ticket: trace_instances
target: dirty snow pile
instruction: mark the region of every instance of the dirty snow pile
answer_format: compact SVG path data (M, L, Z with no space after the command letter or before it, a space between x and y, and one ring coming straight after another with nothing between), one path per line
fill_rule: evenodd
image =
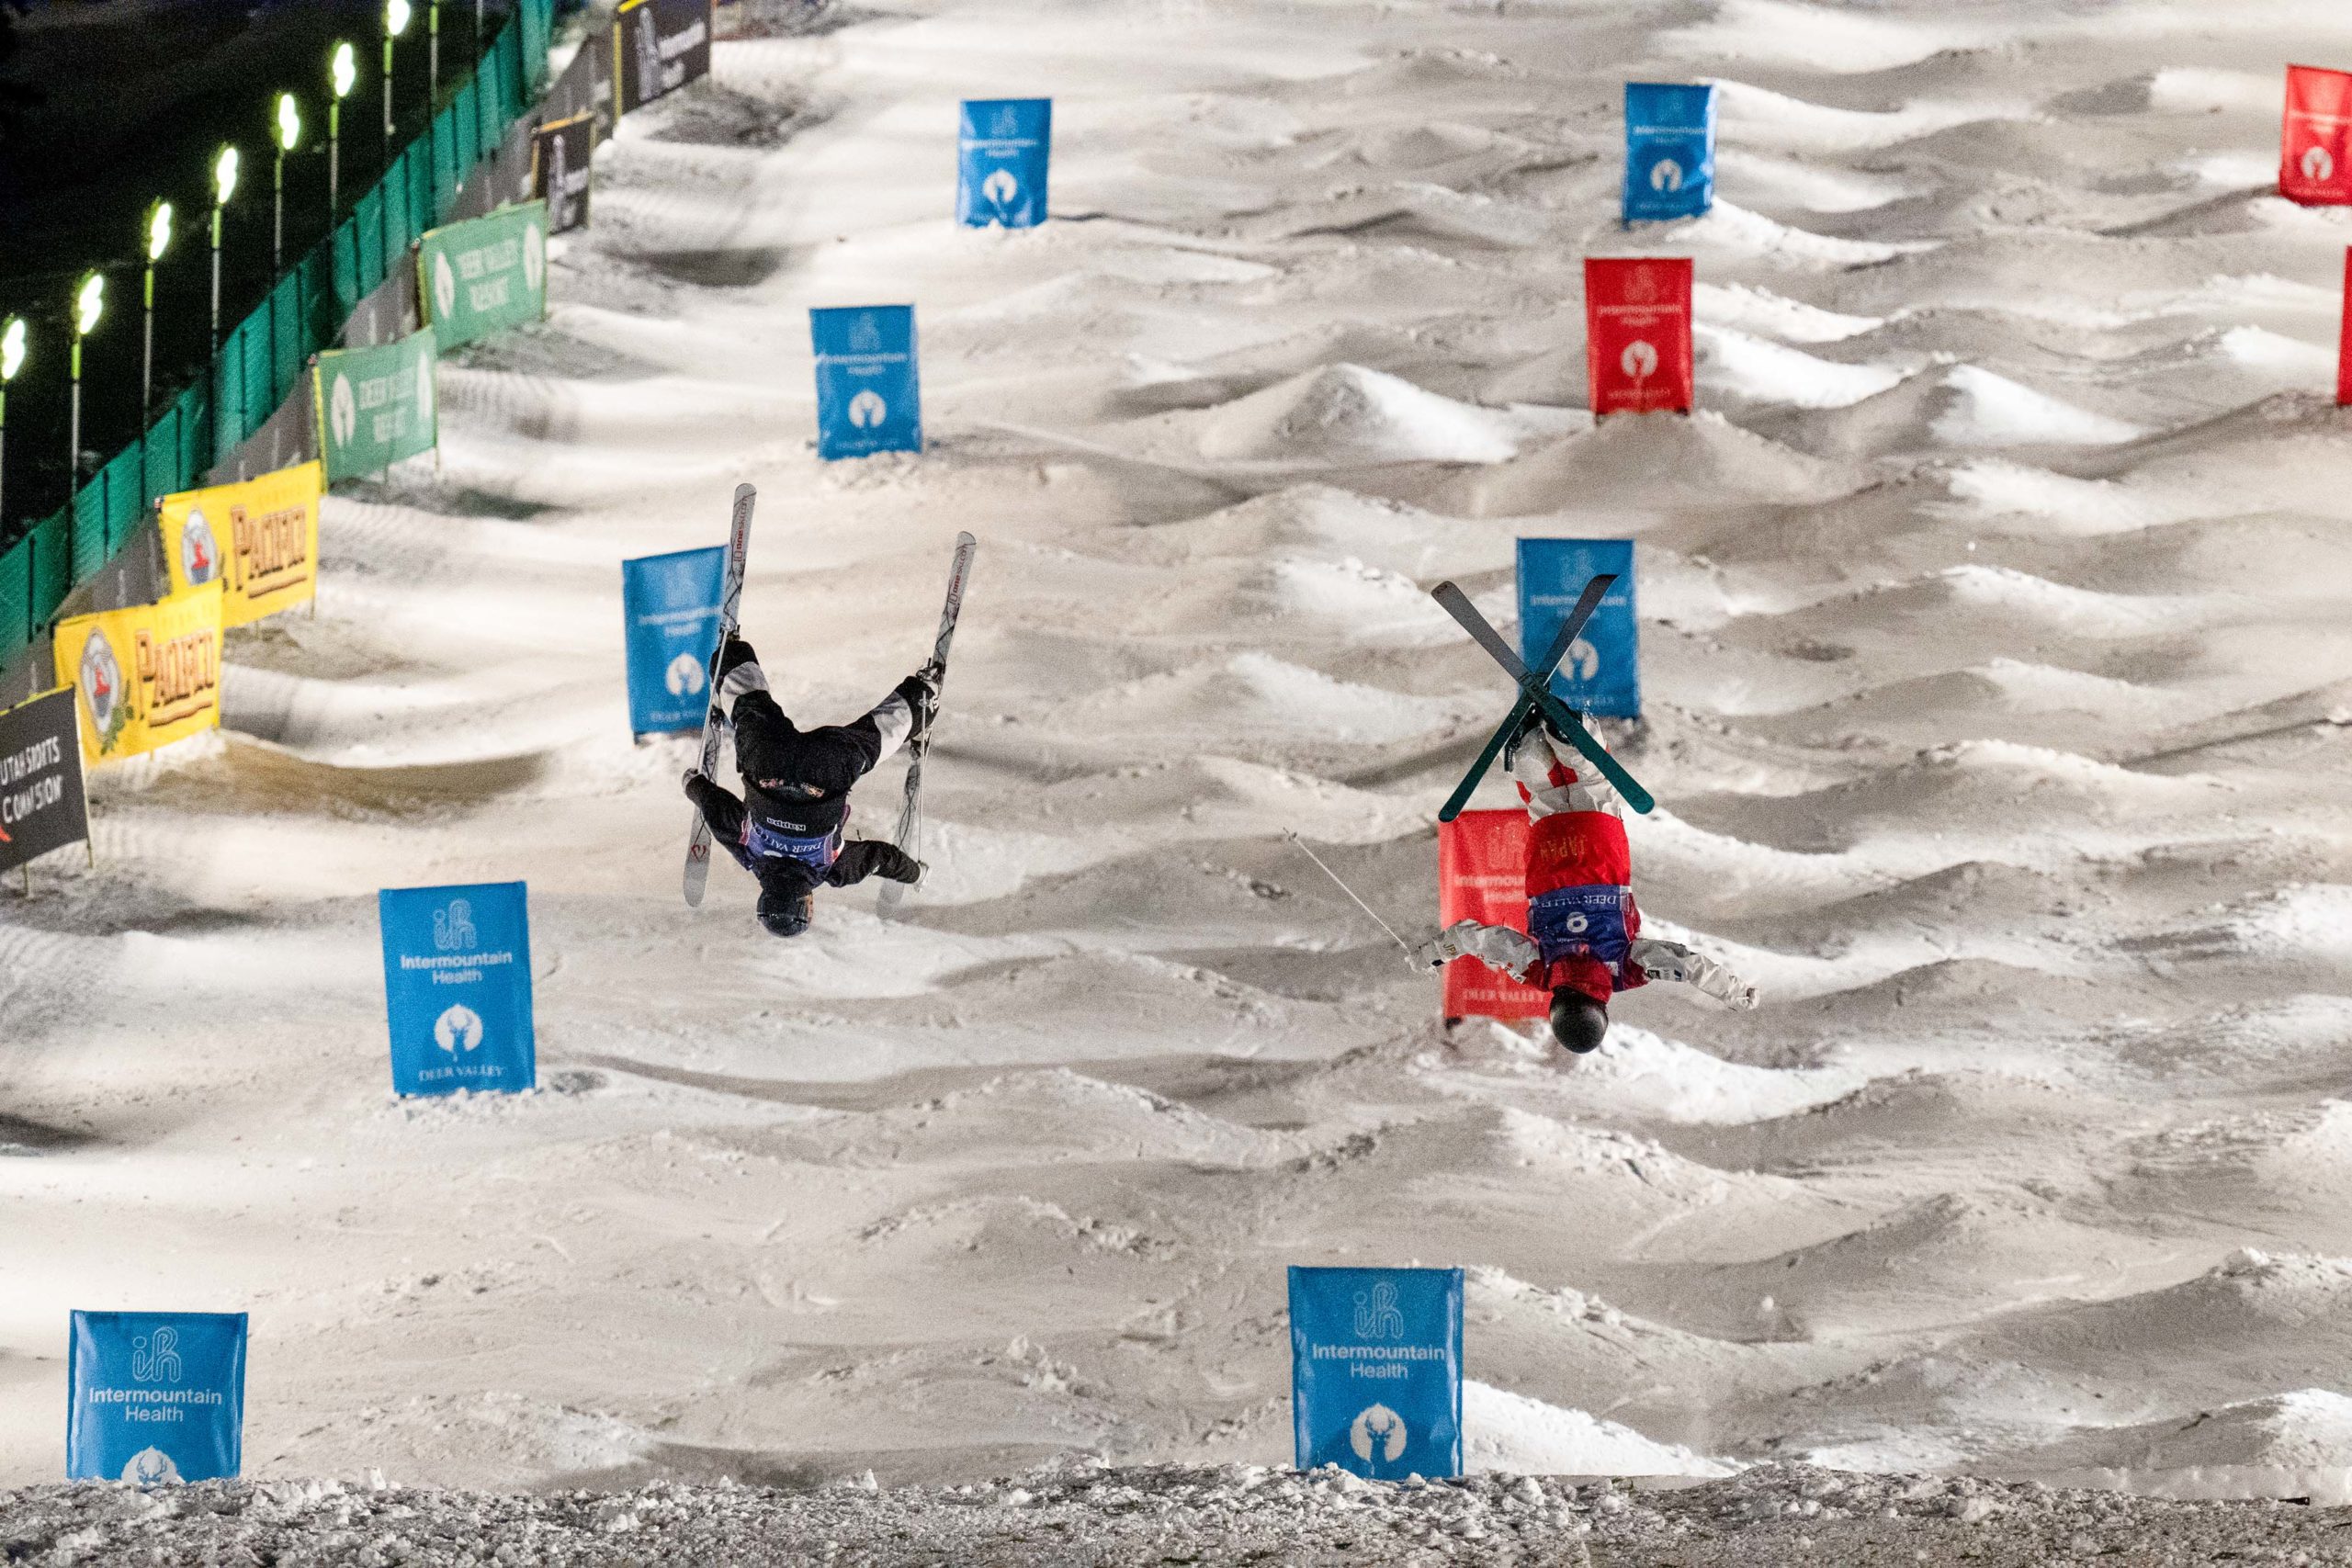
M119 1540L406 1543L616 1562L654 1539L846 1543L880 1560L1030 1561L1061 1530L1117 1553L1356 1560L1409 1543L1477 1561L1589 1524L1595 1561L1763 1562L1827 1541L2019 1562L2166 1561L2154 1540L2340 1554L2316 1511L2061 1501L2006 1482L2352 1502L2352 425L2328 396L2352 210L2294 209L2271 192L2286 61L2352 62L2352 11L2337 0L1457 5L1445 0L873 0L820 33L722 40L713 85L626 121L598 154L594 226L556 247L550 321L444 365L444 456L328 501L319 609L232 635L226 733L96 780L98 870L56 856L0 931L0 1485L57 1479L70 1309L250 1312L246 1490L15 1493L0 1527L54 1561L137 1561ZM1426 594L1449 575L1507 626L1517 536L1634 538L1647 719L1616 739L1662 807L1631 829L1652 928L1720 953L1763 990L1748 1014L1660 985L1621 999L1609 1047L1571 1062L1510 1028L1440 1022L1435 990L1283 837L1294 829L1394 920L1433 923L1435 811L1507 694ZM925 655L954 533L982 539L928 784L933 874L899 924L832 892L803 940L766 938L731 866L697 915L680 903L683 742L632 746L622 703L620 559L717 542L738 480L760 486L743 622L789 712L811 723L860 713ZM1378 1496L1258 1471L1292 1456L1284 1264L1423 1264L1467 1269L1468 1484ZM376 890L526 878L542 1088L515 1099L394 1102L388 1090ZM1584 406L1581 260L1637 253L1695 257L1701 412L1593 423ZM916 303L929 450L831 467L815 459L807 306ZM1629 78L1721 84L1720 201L1704 220L1621 231L1622 87ZM957 98L1052 96L1055 222L1014 234L950 225ZM1514 1474L1673 1474L1696 1489L1622 1499ZM941 1491L1083 1456L1131 1468L1003 1486ZM865 785L853 831L888 831L897 765ZM891 1494L706 1489L720 1480L819 1487L872 1471Z
M1670 1562L1681 1568L1890 1568L1927 1562L2026 1568L2122 1561L2140 1568L2183 1568L2211 1563L2351 1563L2352 1511L2279 1502L2193 1505L1969 1479L1917 1481L1775 1464L1678 1491L1606 1481L1491 1477L1441 1483L1365 1482L1332 1469L1302 1474L1250 1465L1120 1469L1082 1461L1016 1479L888 1491L857 1481L803 1490L662 1481L627 1491L504 1495L323 1483L208 1483L162 1493L96 1484L0 1494L0 1553L57 1568L148 1562L260 1562L427 1568L479 1563L609 1568L722 1563L740 1568L819 1563L897 1568L1021 1568L1041 1562L1108 1567L1282 1562L1309 1568L1349 1568L1366 1562L1612 1568Z

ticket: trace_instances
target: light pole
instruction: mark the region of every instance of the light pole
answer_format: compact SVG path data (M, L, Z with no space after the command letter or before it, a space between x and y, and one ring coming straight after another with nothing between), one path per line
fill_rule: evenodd
M410 19L412 9L410 0L386 0L384 14L383 73L384 136L386 163L390 161L390 144L395 130L394 105L394 41L404 30Z
M71 396L69 438L69 531L73 526L70 511L71 499L77 490L80 446L82 343L85 336L96 327L103 310L105 280L103 273L95 272L85 275L77 287L70 361Z
M225 144L217 154L214 165L215 196L210 226L211 259L211 342L216 352L220 342L220 263L223 209L232 196L237 184L240 157L237 147Z
M150 207L148 217L142 295L143 304L141 401L142 423L150 405L152 390L153 328L154 303L154 268L173 239L173 204L160 198Z
M299 149L301 123L298 101L290 92L282 92L277 100L275 119L276 138L273 194L273 276L282 270L283 230L283 179L286 155Z
M27 326L22 317L11 317L0 329L0 479L5 479L5 428L6 388L23 364L26 355ZM0 505L0 525L5 524L5 507ZM4 490L0 490L0 498L4 498Z
M332 226L339 211L339 111L341 100L349 94L356 81L356 61L354 47L348 41L339 41L331 53L330 78L332 92L328 113L330 163L329 176L330 204L330 222Z

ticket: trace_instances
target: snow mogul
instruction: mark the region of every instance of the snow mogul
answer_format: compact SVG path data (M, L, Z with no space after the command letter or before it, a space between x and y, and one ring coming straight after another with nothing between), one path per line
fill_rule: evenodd
M1549 1026L1559 1043L1572 1053L1589 1053L1601 1043L1609 1028L1608 1005L1614 994L1659 979L1688 983L1710 997L1744 1010L1756 1006L1756 990L1719 962L1677 942L1643 937L1631 886L1630 851L1620 796L1597 770L1569 765L1576 752L1540 713L1532 711L1506 752L1506 765L1532 818L1527 852L1528 932L1464 919L1443 930L1416 954L1435 968L1464 955L1551 992Z
M888 840L843 839L851 788L871 770L928 728L937 706L939 674L930 665L901 681L879 705L850 724L802 730L779 708L750 643L729 636L718 661L718 698L727 714L744 793L741 799L696 770L685 773L683 787L721 846L760 883L756 916L766 931L780 938L800 935L809 926L816 886L847 887L874 875L906 884L918 882L923 868L911 855Z

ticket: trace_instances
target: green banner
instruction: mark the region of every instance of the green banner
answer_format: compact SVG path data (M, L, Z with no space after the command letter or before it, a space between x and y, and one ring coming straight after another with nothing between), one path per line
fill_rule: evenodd
M397 342L370 348L322 352L317 355L313 389L328 482L381 471L394 462L435 449L437 443L437 412L435 378L437 347L435 331L428 327Z
M500 209L490 215L426 231L420 240L417 259L420 297L442 349L450 349L519 324L542 319L546 313L547 220L544 201Z

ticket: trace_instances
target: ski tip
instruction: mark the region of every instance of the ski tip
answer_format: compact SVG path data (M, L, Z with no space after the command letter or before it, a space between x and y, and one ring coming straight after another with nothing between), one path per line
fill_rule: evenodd
M976 536L967 531L962 531L956 536L956 544L959 549L974 549L978 546Z
M756 487L748 482L738 483L733 493L735 502L740 505L754 498L756 494Z

